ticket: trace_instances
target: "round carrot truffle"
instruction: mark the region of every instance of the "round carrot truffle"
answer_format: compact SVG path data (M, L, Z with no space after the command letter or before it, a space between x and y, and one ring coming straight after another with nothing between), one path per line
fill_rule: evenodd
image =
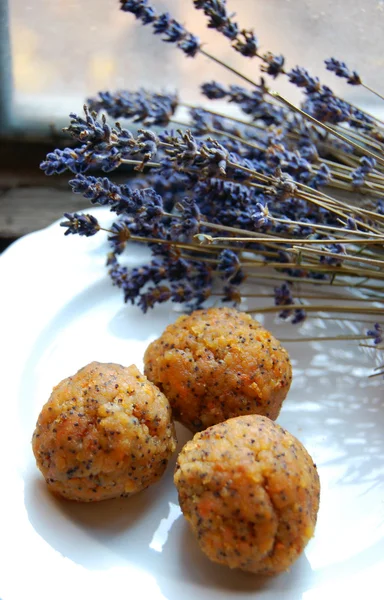
M288 353L272 335L248 314L229 308L212 308L195 311L190 315L182 316L173 324L169 325L161 336L149 345L144 357L145 375L163 391L171 403L174 418L194 432L201 430L232 417L247 414L261 414L276 420L291 383L292 373Z
M54 388L50 397L39 415L32 442L37 465L43 474L51 492L68 499L87 502L104 500L121 496L128 496L144 489L159 479L165 470L169 457L176 449L176 437L171 415L171 409L167 399L134 365L126 368L117 364L92 362L74 375L63 380Z
M203 552L215 562L255 573L274 574L288 569L299 556L314 532L319 504L319 480L316 468L307 451L295 437L266 417L255 415L248 415L230 419L198 433L183 448L178 458L174 478L179 495L180 506L194 533Z

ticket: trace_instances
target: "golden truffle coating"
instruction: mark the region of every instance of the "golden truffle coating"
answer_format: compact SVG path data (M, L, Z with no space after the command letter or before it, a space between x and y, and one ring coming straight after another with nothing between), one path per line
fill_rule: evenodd
M183 448L178 458L174 478L179 495L180 506L194 533L203 552L214 562L255 573L274 574L288 569L298 557L313 534L318 511L320 486L316 467L307 451L295 437L266 417L255 415L248 415L230 419L198 433Z
M160 478L166 467L169 458L176 448L176 440L170 405L164 395L133 365L127 368L117 364L92 362L74 375L63 380L54 388L50 397L39 415L32 442L37 465L43 474L51 492L68 499L86 502L103 500L123 496L128 496L146 488Z
M212 308L196 311L189 315L179 317L175 323L168 326L162 335L149 346L144 356L145 375L163 391L171 403L174 418L195 432L230 418L244 414L261 414L276 420L291 383L292 372L288 353L272 335L248 314L229 308Z

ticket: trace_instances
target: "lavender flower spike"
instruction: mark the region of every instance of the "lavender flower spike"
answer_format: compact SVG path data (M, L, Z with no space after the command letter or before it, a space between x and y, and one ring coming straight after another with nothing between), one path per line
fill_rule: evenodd
M87 100L89 110L98 112L102 110L115 119L122 118L133 119L134 122L141 122L145 125L154 125L167 126L178 105L178 99L177 94L167 93L162 94L150 92L142 88L136 92L132 92L124 90L120 90L113 93L107 92L99 92L97 97L91 98Z
M225 249L218 255L218 263L217 270L221 273L223 278L227 280L232 280L233 276L237 274L241 266L240 261L236 253L229 249Z
M252 30L240 29L237 23L233 21L234 14L228 14L225 0L194 0L194 5L197 10L203 10L205 15L209 18L208 27L215 29L234 42L232 47L244 56L252 58L257 55L258 49L258 41Z
M375 323L374 326L373 330L369 330L366 332L368 336L373 338L373 341L375 345L383 344L384 340L384 332L383 328L380 323Z
M271 52L266 52L262 58L264 63L261 67L261 70L265 72L275 78L280 74L284 72L284 67L285 59L283 55L276 55Z
M168 13L157 15L155 9L149 5L147 0L120 0L121 10L125 12L129 12L135 15L137 19L141 21L143 25L152 24L155 34L164 34L163 41L176 44L187 56L194 57L200 49L200 43L199 38L187 31L181 23L170 17Z
M53 152L48 153L46 158L47 159L41 162L40 167L45 173L46 175L50 176L54 174L60 174L68 170L76 174L85 172L90 166L86 156L85 155L85 146L76 149L68 148L62 149L57 149Z
M203 9L205 15L209 17L208 28L215 29L231 40L235 40L239 32L239 26L232 20L235 14L228 15L226 8L226 4L225 0L194 0L194 5L197 10Z
M338 60L334 58L329 59L325 60L325 64L328 71L334 72L337 77L345 78L350 85L361 85L362 82L360 77L356 71L351 71L344 62Z
M312 77L307 70L299 66L297 66L287 73L290 82L297 86L305 89L309 93L319 92L321 89L321 85L319 79L316 77Z
M77 234L81 236L89 237L95 235L100 230L100 226L97 220L94 216L89 214L69 213L64 213L64 217L68 220L60 223L60 226L66 227L65 235L73 234Z
M352 180L352 185L356 187L360 187L366 183L366 176L370 174L374 170L376 165L376 161L374 158L363 156L360 160L360 166L353 170L351 174Z

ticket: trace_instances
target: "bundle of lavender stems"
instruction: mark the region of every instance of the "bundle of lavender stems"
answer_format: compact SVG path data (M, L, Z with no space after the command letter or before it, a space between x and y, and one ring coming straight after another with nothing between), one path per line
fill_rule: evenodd
M380 358L384 345L384 121L339 97L301 66L288 69L284 56L261 51L253 29L242 29L223 1L194 1L195 8L205 13L208 26L226 38L234 51L258 63L261 73L255 81L209 52L197 37L167 13L160 14L145 0L120 0L121 10L134 15L139 22L192 59L201 55L233 73L234 85L226 86L214 81L202 83L203 107L193 106L177 94L150 90L101 92L84 105L84 117L73 113L66 131L76 142L75 146L50 152L40 167L49 175L71 172L70 187L93 204L106 207L117 217L106 228L93 214L65 213L65 234L92 236L106 229L110 248L106 262L111 281L122 291L125 301L137 305L145 312L168 300L180 304L188 312L213 301L238 306L255 298L265 298L265 306L257 306L257 313L276 313L279 318L296 326L311 318L354 322L358 332L351 335L321 337L327 340L350 339L375 349ZM343 62L333 58L324 61L327 69L353 86L361 86L369 94L384 98ZM123 255L131 244L144 244L152 255L147 263L131 269L124 265ZM304 94L299 107L269 86L277 77L285 77ZM215 101L227 102L238 110L216 111ZM384 366L379 358L373 376L384 375ZM114 183L109 174L121 169ZM180 108L189 119L179 120ZM124 177L128 169L137 174Z

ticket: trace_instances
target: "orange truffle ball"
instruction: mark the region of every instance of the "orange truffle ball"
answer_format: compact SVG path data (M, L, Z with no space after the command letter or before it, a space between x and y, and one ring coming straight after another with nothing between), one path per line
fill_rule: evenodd
M173 324L169 325L161 336L149 345L144 358L146 376L164 392L171 404L175 419L195 432L232 417L244 414L261 414L275 420L290 387L292 376L291 366L288 354L274 336L247 314L231 308L211 308L206 310L198 310L187 316L182 316Z
M87 502L131 495L147 487L159 479L165 470L168 460L176 448L176 437L168 399L133 365L126 368L118 364L93 362L59 383L53 390L51 396L39 415L32 441L37 465L44 476L51 492L68 499Z
M174 481L178 490L180 506L194 533L203 552L214 562L255 573L274 574L288 569L300 555L314 531L318 513L320 488L318 473L309 454L300 442L292 435L268 418L256 415L249 415L230 419L198 433L184 447L179 455L175 470Z

